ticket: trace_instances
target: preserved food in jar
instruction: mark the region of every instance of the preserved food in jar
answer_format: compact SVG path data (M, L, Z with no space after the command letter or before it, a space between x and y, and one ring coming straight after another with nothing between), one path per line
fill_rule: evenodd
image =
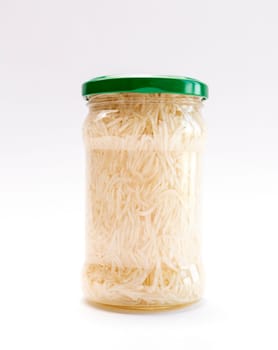
M200 250L200 194L201 162L205 133L205 129L200 112L204 96L168 93L139 93L125 92L93 94L88 97L89 114L84 124L84 139L86 148L87 170L87 208L86 257L83 276L84 293L87 300L103 304L136 309L157 309L189 304L201 298L203 287L203 275Z

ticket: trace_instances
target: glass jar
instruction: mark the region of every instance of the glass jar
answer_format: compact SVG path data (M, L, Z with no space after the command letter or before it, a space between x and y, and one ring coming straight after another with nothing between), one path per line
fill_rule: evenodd
M187 305L199 300L203 292L203 271L200 250L200 189L202 153L205 135L205 129L201 114L202 101L208 97L208 87L195 79L175 77L109 77L96 78L83 85L83 94L88 101L89 113L84 125L84 138L86 150L87 176L86 253L83 275L83 284L85 297L88 302L130 309L154 310Z

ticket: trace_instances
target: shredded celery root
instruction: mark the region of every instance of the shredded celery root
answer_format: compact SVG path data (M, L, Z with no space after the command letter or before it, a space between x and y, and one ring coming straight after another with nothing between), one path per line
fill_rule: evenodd
M201 102L198 98L178 95L154 94L116 94L93 96L89 101L90 111L84 126L84 137L87 154L87 213L86 258L83 276L83 281L85 296L89 301L112 305L136 307L166 307L194 302L200 298L203 286L202 267L200 257L200 165L205 132L200 112Z

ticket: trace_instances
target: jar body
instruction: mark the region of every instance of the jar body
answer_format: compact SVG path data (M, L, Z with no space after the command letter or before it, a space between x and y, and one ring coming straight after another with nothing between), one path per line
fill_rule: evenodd
M83 283L85 298L91 302L131 309L152 309L169 308L189 304L200 299L203 288L203 272L201 260L200 223L200 195L202 150L204 141L205 131L200 111L202 105L201 98L183 95L118 93L118 94L92 96L89 100L89 113L84 125L84 138L86 150L87 168L86 257L83 274Z

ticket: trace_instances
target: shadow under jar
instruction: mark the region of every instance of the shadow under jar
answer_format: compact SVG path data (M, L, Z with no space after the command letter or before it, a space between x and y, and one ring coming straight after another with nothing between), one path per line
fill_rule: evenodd
M202 101L208 97L208 89L205 84L193 79L180 77L119 77L107 76L93 79L83 84L83 94L88 102L89 112L84 125L84 137L86 152L87 181L86 190L87 203L86 224L86 256L83 273L83 287L86 300L90 302L122 308L149 310L172 308L187 305L200 300L203 290L203 271L200 250L200 196L202 152L205 138L205 128L201 115Z

